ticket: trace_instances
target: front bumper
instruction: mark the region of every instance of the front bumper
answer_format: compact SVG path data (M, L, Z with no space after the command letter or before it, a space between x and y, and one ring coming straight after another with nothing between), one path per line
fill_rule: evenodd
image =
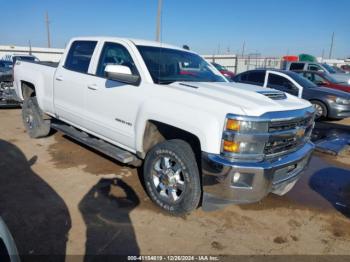
M294 185L309 162L314 146L311 142L307 142L303 147L294 152L273 160L268 160L256 163L240 162L232 162L218 155L206 153L202 152L203 198L202 206L204 210L212 210L224 205L235 203L250 203L259 201L269 193L274 193L280 195L287 193Z
M335 118L345 118L350 117L350 105L342 105L334 103L332 103L329 108L328 117Z

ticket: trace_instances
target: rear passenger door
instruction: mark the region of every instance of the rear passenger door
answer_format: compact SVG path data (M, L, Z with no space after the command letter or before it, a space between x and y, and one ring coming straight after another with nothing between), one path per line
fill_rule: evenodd
M89 78L88 71L93 53L97 44L97 41L73 41L69 50L63 66L60 65L57 69L54 78L54 100L55 112L58 118L60 118L78 127L84 127L85 121L88 117L85 110L86 100L85 95Z

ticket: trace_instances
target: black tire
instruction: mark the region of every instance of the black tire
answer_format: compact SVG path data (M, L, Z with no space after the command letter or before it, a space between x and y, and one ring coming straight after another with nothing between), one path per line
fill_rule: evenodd
M171 214L174 215L183 215L197 208L201 197L201 186L198 168L194 152L193 151L189 144L182 140L175 139L163 142L155 146L147 153L144 165L143 173L145 186L148 194L154 203ZM161 172L157 172L156 169L161 167L162 160L169 158L170 168L167 168L164 173L164 166ZM166 188L163 193L159 192L162 184L166 187L171 188L170 190L176 190L175 195ZM159 183L157 186L154 177L161 173L158 179ZM175 185L171 185L174 181L178 181ZM176 175L179 179L172 180ZM169 197L165 195L167 192L171 196ZM172 172L172 176L168 174ZM175 168L178 172L177 174ZM163 183L161 182L167 180Z
M316 111L316 112L315 120L320 120L326 118L327 118L328 114L328 110L326 105L323 103L319 101L310 101L314 107ZM321 111L317 112L319 110Z
M26 99L25 99L22 106L22 119L28 134L32 138L39 138L47 136L50 132L50 120L48 119L44 119L44 115L40 108L39 107L36 97L30 97Z

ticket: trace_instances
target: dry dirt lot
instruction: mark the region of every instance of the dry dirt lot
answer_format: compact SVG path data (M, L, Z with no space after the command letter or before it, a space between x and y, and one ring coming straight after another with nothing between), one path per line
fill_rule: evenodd
M37 140L29 139L23 127L19 109L0 110L0 213L12 232L21 254L53 254L64 255L105 254L180 255L211 254L257 255L278 254L335 254L350 255L350 153L346 152L338 158L315 154L308 170L292 191L282 197L271 195L259 203L246 205L234 205L209 213L204 212L200 209L183 218L172 217L162 212L153 205L145 193L139 179L137 169L122 165L57 133L47 138ZM350 121L324 123L325 128L340 128L349 133Z

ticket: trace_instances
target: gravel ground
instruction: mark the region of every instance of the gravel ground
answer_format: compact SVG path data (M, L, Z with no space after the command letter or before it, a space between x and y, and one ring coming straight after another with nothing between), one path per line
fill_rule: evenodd
M138 170L118 163L69 139L58 132L47 138L35 140L28 138L21 121L20 109L6 109L0 111L0 213L12 232L21 254L34 254L80 255L82 261L84 254L173 255L263 255L300 254L309 255L332 254L350 255L350 152L348 151L337 157L314 154L309 168L302 178L290 192L282 197L270 195L259 203L246 205L232 205L220 210L207 213L199 209L186 217L176 218L163 213L152 204L139 181ZM323 127L349 130L350 120L322 123Z

